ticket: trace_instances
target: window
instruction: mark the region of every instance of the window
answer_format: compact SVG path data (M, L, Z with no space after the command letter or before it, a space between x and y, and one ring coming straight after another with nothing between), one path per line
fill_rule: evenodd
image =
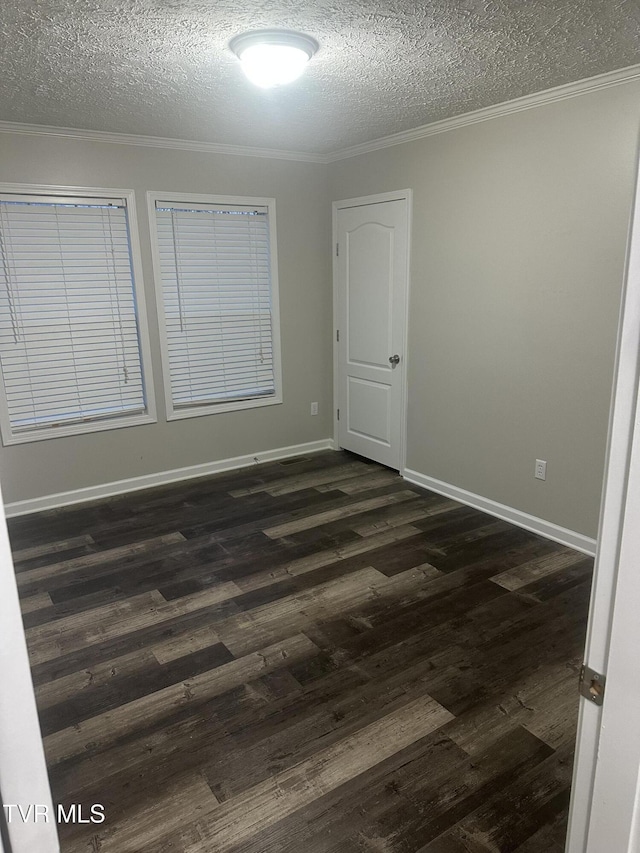
M277 281L275 257L275 201L267 199L245 199L148 193L155 244L155 260L168 416L172 419L272 404L281 402L279 352Z
M2 377L0 420L4 444L9 444L154 421L154 412L145 390L144 364L148 364L144 306L135 289L134 260L129 215L133 200L132 193L115 198L75 191L73 196L66 193L0 193L0 357Z

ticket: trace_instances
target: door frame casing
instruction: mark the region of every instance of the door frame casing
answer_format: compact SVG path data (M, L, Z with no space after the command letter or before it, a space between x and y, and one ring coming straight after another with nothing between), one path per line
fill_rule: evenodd
M635 553L630 567L630 547L635 551L638 541L635 524L630 524L631 509L636 510L640 485L637 472L632 472L631 461L640 439L640 182L636 159L635 194L629 227L608 435L606 460L594 576L584 659L591 668L606 675L608 682L603 708L581 699L579 713L566 853L599 853L603 836L612 849L627 850L632 835L626 835L633 820L635 791L626 790L614 809L603 797L603 791L615 792L620 776L612 766L613 749L633 724L637 708L638 690L625 643L635 645L636 638L628 636L628 602L638 601L638 584L631 581L635 572ZM636 803L635 821L639 817Z
M400 464L399 473L403 477L406 467L408 392L409 309L410 303L413 195L412 189L381 193L335 201L332 204L332 242L333 310L333 419L334 429L333 438L335 450L340 448L337 415L339 380L339 344L336 339L338 315L338 277L336 249L338 241L338 212L342 209L360 207L394 201L404 201L406 205L407 219L407 247L405 289L405 308L403 320L404 335L403 370L401 389L400 434Z
M0 683L11 686L0 694L0 787L5 805L21 805L25 810L33 806L30 819L24 820L14 817L11 821L2 809L3 828L0 832L0 850L9 853L59 853L56 813L52 798L31 672L13 559L5 518L4 505L0 490L0 624L2 628L0 639ZM37 806L43 807L38 816Z

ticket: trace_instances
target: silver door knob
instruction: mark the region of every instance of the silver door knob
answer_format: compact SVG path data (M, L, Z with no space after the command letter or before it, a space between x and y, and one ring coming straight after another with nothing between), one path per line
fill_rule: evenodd
M396 366L400 361L400 355L396 354L390 357L389 356L389 361L392 366Z

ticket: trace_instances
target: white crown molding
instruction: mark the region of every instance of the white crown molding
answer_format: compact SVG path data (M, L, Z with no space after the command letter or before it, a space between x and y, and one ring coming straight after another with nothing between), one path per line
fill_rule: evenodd
M551 540L591 556L595 556L596 540L509 506L497 502L410 469L405 469L402 476L409 482L452 499Z
M640 65L632 66L528 95L512 100L434 122L412 129L335 151L326 158L330 163L457 129L470 125L556 102L630 82L640 78Z
M464 127L470 125L634 81L640 78L640 65L634 65L504 102L408 130L324 154L239 146L227 144L62 127L0 121L0 133L9 133L165 149L286 160L326 165L334 162Z
M329 162L328 156L314 153L300 152L263 148L256 148L208 142L110 132L43 125L0 121L0 133L7 133L58 138L175 150L214 154L222 154L325 164Z
M336 449L331 438L317 441L248 454L197 465L150 474L25 500L7 503L5 508L6 517L14 517L123 494L158 486L251 466L258 463L277 461L329 449Z

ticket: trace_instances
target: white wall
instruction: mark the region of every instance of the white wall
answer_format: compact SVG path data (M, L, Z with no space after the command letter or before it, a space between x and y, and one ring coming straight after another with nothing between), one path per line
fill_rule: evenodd
M327 438L331 431L331 370L330 210L325 166L291 161L159 149L107 143L0 133L0 181L71 186L135 188L151 336L159 423L36 442L0 449L0 476L8 503ZM145 193L150 190L272 197L276 198L284 404L170 422L163 420L164 405ZM310 417L311 401L319 401L319 416Z
M411 187L414 194L414 212L408 360L408 468L590 537L596 536L626 241L633 193L640 111L640 83L634 82L505 116L334 163L331 168L331 196L335 200ZM546 482L533 478L535 458L548 461Z

